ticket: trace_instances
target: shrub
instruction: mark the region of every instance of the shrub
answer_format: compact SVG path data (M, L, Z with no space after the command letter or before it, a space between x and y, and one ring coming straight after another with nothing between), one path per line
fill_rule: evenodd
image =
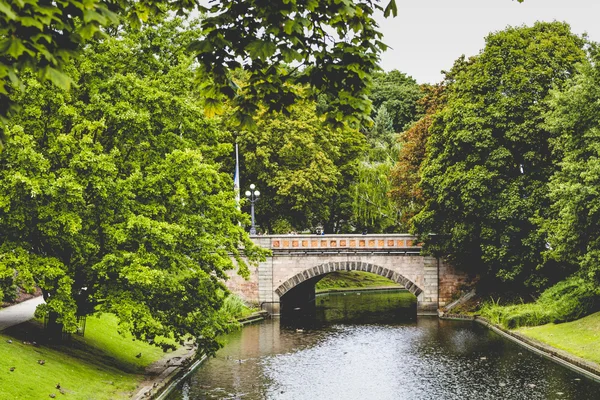
M556 323L572 321L597 311L600 307L600 289L594 284L579 277L574 276L560 282L546 290L534 303L521 304L504 306L499 305L499 301L493 299L482 306L480 313L493 323L501 325L509 329L513 329L523 326L536 326L552 322Z
M229 294L225 299L224 304L222 310L236 319L249 315L252 311L240 297L234 294Z

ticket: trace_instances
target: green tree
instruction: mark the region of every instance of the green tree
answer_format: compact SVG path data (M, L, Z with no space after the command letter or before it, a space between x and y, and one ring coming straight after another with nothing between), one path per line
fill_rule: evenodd
M350 191L352 198L352 216L351 223L353 230L360 232L367 231L373 233L385 232L397 229L398 211L396 204L389 198L390 184L389 178L391 169L398 155L397 136L394 132L392 117L388 112L385 105L381 105L376 114L373 127L366 134L368 149L360 160L357 176L352 184Z
M359 232L366 231L372 233L393 232L397 232L399 228L398 223L400 219L399 210L397 204L390 198L389 193L391 189L390 172L394 162L390 159L382 162L370 162L365 160L360 163L357 176L351 188L351 193L353 202L352 225L355 231Z
M577 265L581 270L582 276L598 285L600 284L600 244L597 233L600 226L600 194L597 190L600 186L600 151L598 144L600 137L600 125L597 118L600 113L600 56L597 46L592 46L590 53L590 59L581 65L579 72L562 91L554 92L550 103L552 108L547 118L547 123L551 131L557 136L552 145L556 158L560 160L559 168L550 181L551 213L543 225L548 232L548 257L568 265Z
M164 337L182 338L193 334L202 349L211 352L217 348L215 338L230 326L230 318L220 311L226 291L222 282L228 270L238 266L242 275L248 272L238 250L241 244L252 261L262 255L238 224L247 220L237 209L229 176L220 172L215 158L229 151L230 147L218 145L222 137L215 124L204 119L199 96L194 91L194 74L191 59L183 55L188 35L178 36L182 22L175 20L156 26L149 26L140 32L121 32L118 38L107 38L88 47L72 66L65 67L77 83L69 92L57 92L47 84L40 84L35 78L25 79L26 89L18 100L23 110L12 122L5 150L0 155L0 277L12 272L19 284L39 286L47 303L37 311L50 314L51 325L71 331L76 330L76 317L96 312L111 312L119 317L121 328L132 332L136 337L167 346Z
M545 268L540 255L547 245L536 219L547 213L549 205L547 182L555 170L555 160L550 152L549 141L553 134L542 127L544 113L548 108L546 101L550 88L561 86L575 71L575 65L584 59L584 40L572 34L567 23L537 23L531 27L518 27L491 34L486 39L486 47L468 68L456 75L454 84L448 88L447 105L435 116L427 146L427 158L422 170L422 183L426 205L414 219L417 232L425 239L429 250L446 255L454 264L493 278L538 287L560 277L564 273L554 268ZM426 237L429 233L436 233L435 239Z
M256 129L241 132L237 138L244 161L242 175L245 182L254 183L260 188L261 198L256 205L258 219L261 226L271 233L277 225L281 228L291 227L295 230L313 229L318 225L325 225L327 232L339 231L343 222L349 220L349 202L347 194L349 182L356 173L358 155L364 150L364 137L358 131L347 128L338 129L325 126L322 118L316 116L315 103L302 103L291 108L291 115L260 113L256 121Z
M299 93L287 83L301 83L314 87L314 94L325 93L331 101L330 119L339 122L343 115L356 115L357 120L369 114L369 103L365 96L370 74L375 68L381 51L386 48L372 16L374 11L381 8L376 0L339 1L331 0L317 2L302 0L263 3L254 1L215 2L208 8L198 0L68 0L55 2L43 0L0 0L0 135L11 112L15 110L13 90L21 86L20 72L27 68L35 71L40 78L51 81L60 88L68 89L73 79L64 69L71 57L78 53L86 42L104 36L108 30L116 30L122 26L138 28L145 22L173 11L181 15L195 9L205 16L203 38L192 46L202 67L213 80L213 85L203 85L209 109L224 95L238 103L240 120L246 122L261 101L271 109L287 110ZM239 59L253 61L242 66L253 76L243 96L238 96L232 80L228 79L229 72L241 67ZM390 0L384 13L397 15L395 0ZM302 62L303 68L286 68L293 61Z
M389 72L380 72L374 75L372 91L369 96L373 102L374 109L378 113L382 106L384 107L392 120L392 132L398 133L408 128L409 125L418 118L418 112L417 101L422 97L422 93L418 84L413 78L397 70L393 70ZM378 118L376 113L374 119Z

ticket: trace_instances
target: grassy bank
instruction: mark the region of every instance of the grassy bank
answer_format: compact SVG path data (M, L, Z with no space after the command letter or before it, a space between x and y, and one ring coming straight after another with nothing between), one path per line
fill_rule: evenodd
M516 330L525 335L587 360L600 364L600 312L598 312L575 321L558 324L552 323L540 326L532 327L522 327Z
M528 303L501 305L499 300L492 300L483 304L479 313L494 323L509 329L514 329L525 326L537 326L551 323L569 322L583 317L597 311L600 300L600 291L596 285L579 277L571 277L560 282L544 291L536 301Z
M7 329L0 334L0 399L43 399L53 395L71 399L129 399L142 378L143 368L164 356L161 349L125 336L120 336L117 332L116 317L104 314L101 318L88 316L85 337L74 335L69 343L58 345L43 344L43 330L39 323L32 321Z
M44 342L45 333L40 323L33 320L5 330L0 333L0 399L12 399L27 400L50 398L52 394L58 398L73 399L115 400L130 399L139 384L144 378L144 368L166 355L161 349L144 342L136 340L130 335L121 336L117 329L117 318L109 313L99 317L93 316L88 317L86 323L85 336L73 335L68 342L58 345L51 345ZM227 298L223 309L235 318L241 318L251 314L255 310L247 306L239 297L232 295Z
M354 289L374 287L390 286L392 287L400 285L384 277L370 273L359 271L337 271L328 274L316 284L316 291Z

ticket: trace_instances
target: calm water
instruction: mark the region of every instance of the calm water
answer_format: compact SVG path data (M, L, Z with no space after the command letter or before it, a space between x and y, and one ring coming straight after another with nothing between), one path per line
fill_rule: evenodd
M459 321L443 321L433 317L419 317L412 321L399 322L405 313L394 310L398 302L406 304L406 295L399 295L400 301L390 294L372 295L348 294L317 298L320 309L311 329L289 326L276 319L248 326L226 337L226 346L217 353L217 357L208 360L167 399L408 399L524 399L571 399L575 400L600 399L600 384L533 354L475 323ZM392 322L385 323L369 321L365 323L351 309L370 317L374 314L371 303L390 304L391 310L384 311L383 317ZM358 309L352 303L362 304ZM345 318L350 322L339 322Z

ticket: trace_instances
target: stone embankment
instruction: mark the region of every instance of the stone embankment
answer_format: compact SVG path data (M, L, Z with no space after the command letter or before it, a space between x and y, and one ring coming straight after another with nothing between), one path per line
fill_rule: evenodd
M471 320L480 324L484 325L498 334L533 352L573 370L582 374L596 381L600 382L600 365L583 359L565 351L556 348L532 338L526 336L518 332L508 330L498 325L491 322L485 318L477 315L474 316L461 314L451 313L452 307L448 306L445 310L438 310L440 319L461 320ZM469 298L462 301L459 299L454 305L461 304L475 295L473 291L464 296Z

